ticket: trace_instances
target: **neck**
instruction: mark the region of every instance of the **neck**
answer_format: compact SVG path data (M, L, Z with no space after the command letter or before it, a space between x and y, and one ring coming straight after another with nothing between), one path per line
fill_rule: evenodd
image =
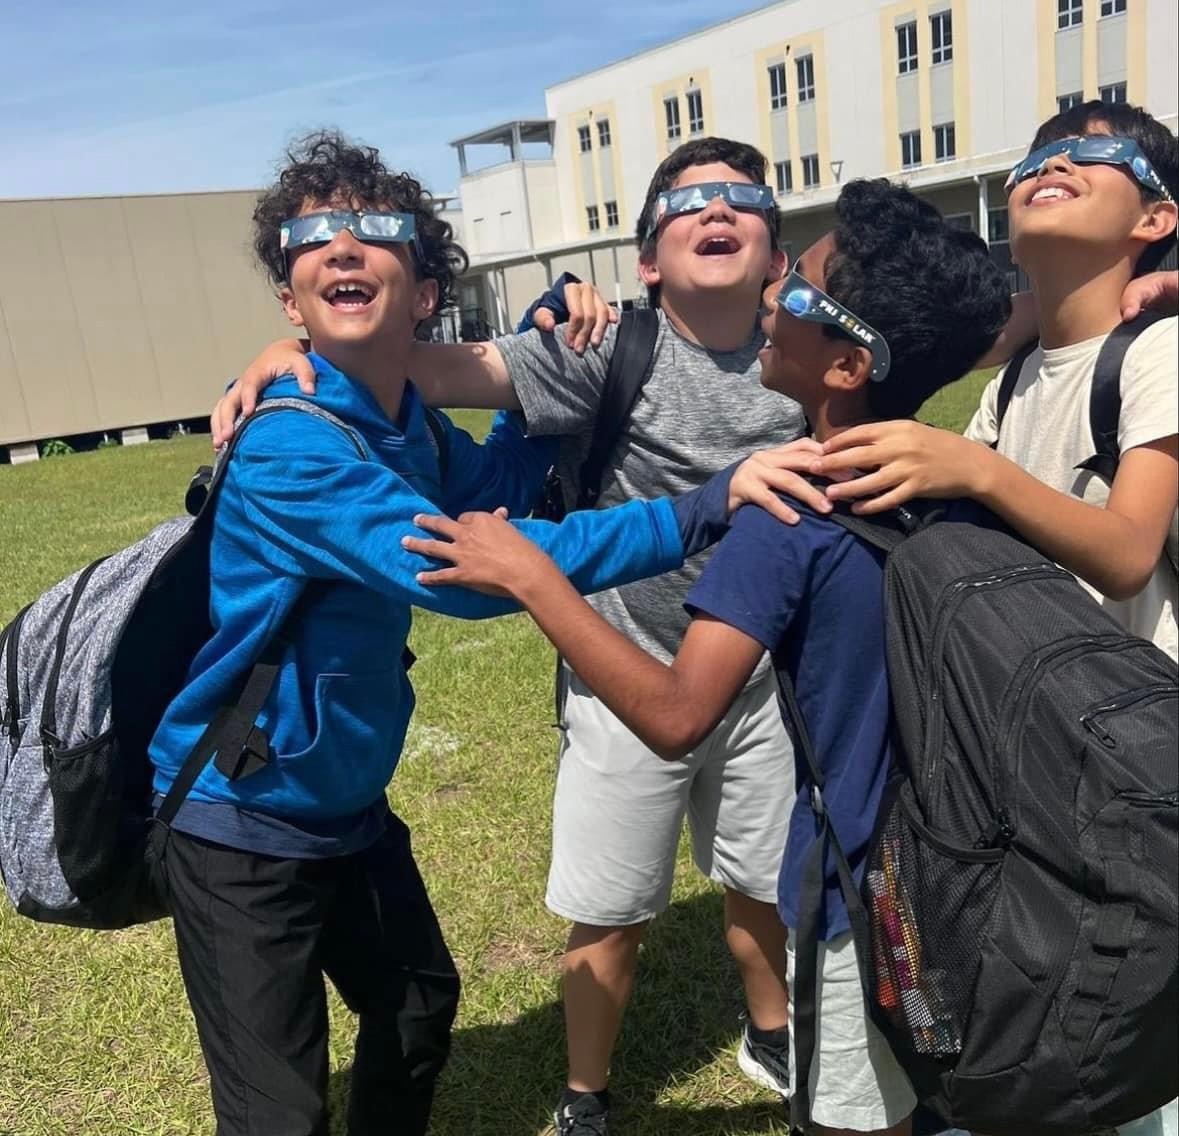
M1121 296L1133 273L1133 263L1128 256L1102 260L1094 256L1094 249L1088 246L1073 253L1054 248L1051 263L1027 268L1036 304L1042 346L1049 349L1062 347L1108 333L1121 323Z
M824 442L854 426L878 420L869 407L865 395L842 398L829 398L812 407L803 406L816 441Z
M386 351L383 346L374 348L372 344L355 345L347 344L332 344L322 349L312 340L312 349L348 377L364 386L373 396L391 421L396 422L400 412L408 375L409 344L399 350L395 348Z
M752 337L760 292L749 296L737 294L731 291L723 295L697 293L690 295L669 294L665 287L660 293L660 306L671 324L682 337L708 350L720 352L737 350L745 346Z

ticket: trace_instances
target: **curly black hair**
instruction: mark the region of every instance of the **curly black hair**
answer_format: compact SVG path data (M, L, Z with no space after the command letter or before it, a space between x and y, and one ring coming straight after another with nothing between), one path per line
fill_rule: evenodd
M430 193L408 172L390 173L375 148L354 143L337 130L322 129L292 141L276 182L259 196L253 214L253 249L258 261L278 288L287 283L285 261L280 245L281 222L297 215L307 202L328 203L341 200L356 202L366 207L414 214L417 236L415 261L419 279L435 279L439 294L437 312L453 305L455 281L466 269L469 261L464 250L455 241L452 226L437 216Z
M871 411L882 418L911 417L934 392L966 373L992 344L1011 314L1008 282L978 235L951 226L936 209L906 188L883 179L858 179L845 185L836 203L835 246L825 264L825 291L885 337L891 353L891 368L885 380L867 385ZM847 334L827 325L823 333L833 337Z
M1173 197L1179 201L1179 138L1143 108L1128 104L1108 104L1098 100L1090 100L1070 108L1045 121L1039 128L1031 144L1029 153L1051 142L1087 134L1094 124L1103 124L1111 134L1132 139L1138 144ZM1135 268L1135 275L1141 275L1155 269L1177 242L1173 232L1143 248ZM1148 203L1159 199L1151 190L1141 187L1142 202Z
M745 143L718 137L707 137L686 142L678 147L662 161L653 174L636 224L635 237L641 255L654 249L656 233L649 233L659 194L672 187L679 176L690 167L720 162L744 174L757 184L766 184L767 160L758 149ZM776 201L766 218L770 233L771 247L777 250L780 213ZM649 300L652 306L658 306L659 288L648 287Z

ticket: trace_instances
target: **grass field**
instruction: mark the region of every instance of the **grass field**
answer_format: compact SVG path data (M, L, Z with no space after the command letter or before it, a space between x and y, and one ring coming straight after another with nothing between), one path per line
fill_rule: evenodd
M557 966L566 927L542 906L556 737L551 725L551 650L524 616L469 625L420 613L412 635L418 708L403 759L389 791L393 805L413 829L417 856L466 984L451 1063L440 1088L433 1131L441 1136L531 1136L550 1131L549 1112L564 1071ZM0 1133L4 1136L177 1136L213 1131L206 1078L165 923L102 935L36 926L0 905ZM721 895L691 870L682 845L672 908L654 924L642 952L639 979L615 1061L616 1130L629 1136L744 1136L786 1132L779 1104L741 1078L734 1064L741 991L721 939ZM88 560L132 541L165 516L179 512L187 477L210 454L205 436L132 448L104 450L0 470L0 626L39 591ZM976 403L984 375L973 375L940 394L922 417L960 430ZM333 1096L344 1096L354 1031L350 1016L333 997ZM476 433L487 419L468 414L465 424Z

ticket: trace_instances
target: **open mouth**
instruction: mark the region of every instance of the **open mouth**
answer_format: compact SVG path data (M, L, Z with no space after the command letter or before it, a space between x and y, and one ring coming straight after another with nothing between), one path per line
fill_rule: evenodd
M1078 195L1065 187L1057 185L1039 187L1029 200L1029 205L1071 200Z
M697 246L695 250L698 255L709 256L721 256L735 254L739 249L739 245L735 238L727 236L715 236L707 239Z
M368 305L374 298L375 290L366 284L356 281L349 281L335 284L328 288L324 296L331 307L343 310L358 310Z

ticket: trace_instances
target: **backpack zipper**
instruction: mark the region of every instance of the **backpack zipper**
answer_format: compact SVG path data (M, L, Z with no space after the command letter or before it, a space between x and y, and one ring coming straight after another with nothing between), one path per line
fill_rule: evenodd
M19 743L20 735L18 724L21 712L19 696L18 655L22 622L32 604L19 611L6 630L3 642L5 661L7 695L3 719L0 725L8 734L11 746L15 750Z
M996 736L998 743L992 754L992 779L996 789L996 816L1010 823L1009 802L1007 791L1008 769L1004 760L1012 740L1017 737L1026 717L1030 700L1027 696L1030 688L1049 666L1056 666L1083 651L1097 648L1111 655L1140 647L1142 642L1119 633L1097 636L1075 636L1067 638L1045 653L1034 655L1026 661L1014 679L1000 711Z
M1045 563L1022 565L956 581L945 588L939 600L940 610L933 630L933 647L927 659L926 670L926 684L928 692L927 719L931 724L926 741L926 772L924 794L928 802L933 805L932 794L936 776L940 772L944 715L944 711L941 707L941 676L943 672L941 661L950 622L957 609L966 598L982 589L1005 585L1011 582L1043 578L1073 579L1072 575L1058 566ZM935 715L932 708L935 703L939 704Z
M1179 788L1173 791L1156 794L1135 790L1126 790L1118 791L1115 795L1116 799L1123 800L1135 807L1153 807L1164 806L1175 807L1179 806Z
M1097 719L1123 710L1144 701L1153 701L1166 696L1179 697L1179 693L1173 683L1158 683L1129 692L1109 702L1093 708L1082 714L1079 720L1081 725L1096 737L1105 748L1112 749L1117 748L1117 741L1113 736Z

